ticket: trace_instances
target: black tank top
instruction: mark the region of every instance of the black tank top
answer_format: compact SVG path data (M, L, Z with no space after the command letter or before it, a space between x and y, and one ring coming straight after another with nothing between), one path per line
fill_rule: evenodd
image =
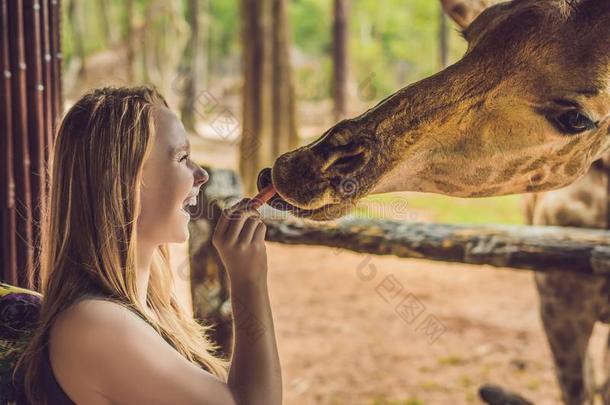
M76 405L65 392L60 385L55 376L51 367L48 346L44 350L42 369L45 388L48 398L48 403L54 405ZM148 320L136 311L129 307L126 307L150 325L152 326ZM86 296L86 298L103 300L108 299L101 297Z

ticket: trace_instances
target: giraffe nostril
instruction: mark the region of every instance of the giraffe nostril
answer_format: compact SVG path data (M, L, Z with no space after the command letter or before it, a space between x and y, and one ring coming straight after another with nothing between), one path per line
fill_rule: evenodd
M367 159L366 158L367 154L363 151L358 151L353 153L338 156L333 160L329 161L326 166L324 171L328 171L331 170L336 173L341 174L348 174L354 172L365 164Z

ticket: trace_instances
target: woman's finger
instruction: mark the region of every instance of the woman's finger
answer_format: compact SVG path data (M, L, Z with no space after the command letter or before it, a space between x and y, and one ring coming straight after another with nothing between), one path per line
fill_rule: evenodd
M260 221L257 226L255 230L254 234L252 238L252 242L260 241L264 241L266 233L267 228L264 222Z
M238 212L245 209L246 208L249 201L247 198L244 198L230 207L226 209L226 213L229 218L233 218L233 217L237 218Z
M228 219L228 228L225 234L225 241L228 243L232 243L236 242L242 229L245 222L248 218L257 215L256 211L249 211L241 210L234 213L233 217L237 214L237 217Z
M214 233L215 237L219 239L224 239L224 235L226 230L228 226L228 209L223 209L218 220Z
M252 240L254 234L260 222L260 219L254 216L250 216L246 221L241 231L238 239L239 243L250 244Z

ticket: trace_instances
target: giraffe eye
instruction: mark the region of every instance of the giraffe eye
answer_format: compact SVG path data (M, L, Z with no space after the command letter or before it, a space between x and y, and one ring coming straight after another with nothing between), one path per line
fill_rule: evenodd
M570 110L558 116L555 120L557 125L561 131L567 134L572 135L578 134L592 129L596 128L596 124L588 117L584 114L577 110Z

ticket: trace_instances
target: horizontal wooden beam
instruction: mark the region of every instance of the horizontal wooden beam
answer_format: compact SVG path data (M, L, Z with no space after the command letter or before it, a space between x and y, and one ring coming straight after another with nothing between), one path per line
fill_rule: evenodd
M346 218L330 223L317 223L288 218L275 218L268 213L265 221L268 225L267 240L287 244L320 245L346 249L361 253L474 264L485 264L500 267L508 267L538 271L563 270L590 275L610 275L610 232L602 230L550 226L546 227L528 226L467 226L427 223L412 223L378 219Z
M556 270L576 272L586 275L610 275L610 231L593 229L550 226L506 226L502 225L470 226L429 223L417 223L378 219L348 217L335 221L323 223L302 220L265 206L261 209L268 228L266 237L268 241L289 244L318 245L345 249L361 253L474 264L483 264L544 272ZM209 207L198 207L200 216L205 217L237 199L243 194L239 178L234 172L227 170L210 170L210 181L202 191L201 201Z

